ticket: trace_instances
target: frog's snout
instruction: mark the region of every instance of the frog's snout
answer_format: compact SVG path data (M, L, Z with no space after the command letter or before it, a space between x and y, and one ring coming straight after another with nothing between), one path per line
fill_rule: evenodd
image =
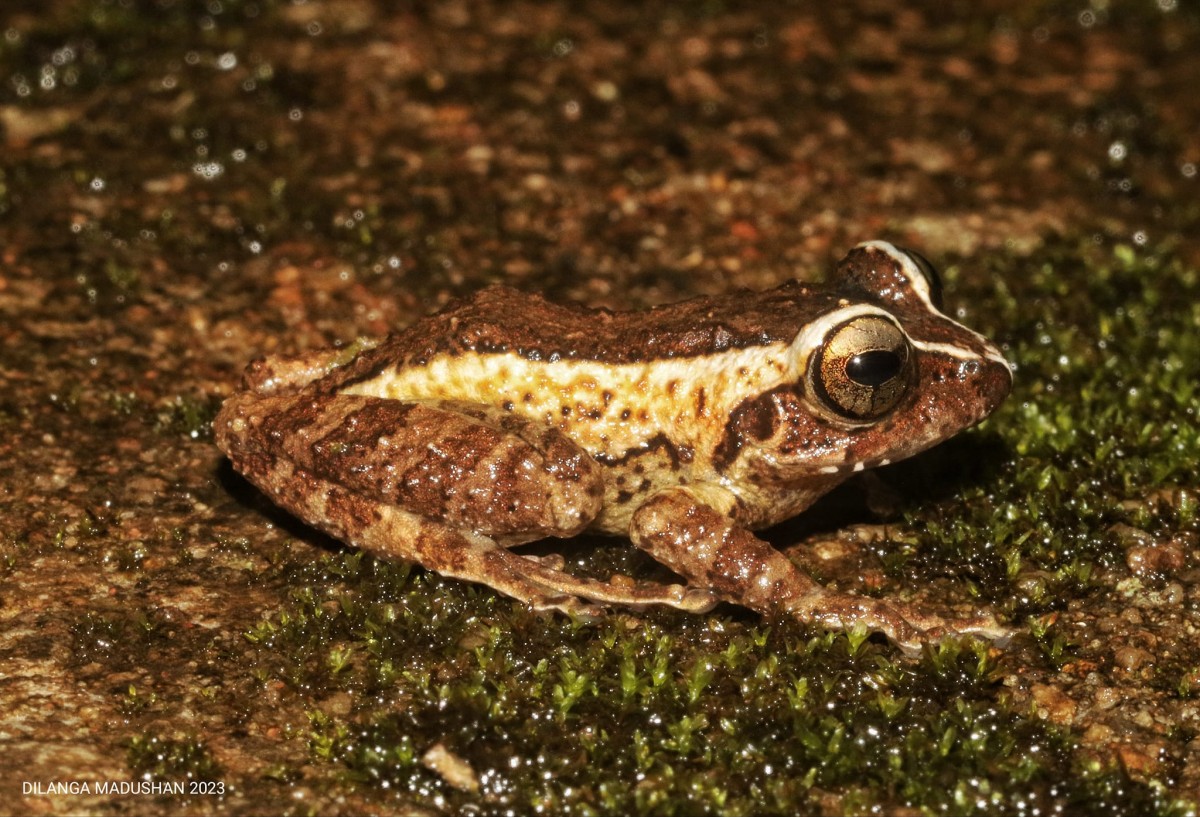
M975 364L976 371L974 378L977 384L979 414L976 421L980 421L990 415L1001 404L1011 391L1013 383L1013 373L1011 365L997 350L992 349Z

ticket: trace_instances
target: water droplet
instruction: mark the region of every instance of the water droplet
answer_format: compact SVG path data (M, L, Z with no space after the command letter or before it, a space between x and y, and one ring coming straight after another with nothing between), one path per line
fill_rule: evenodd
M192 166L193 173L203 179L208 180L212 180L217 178L223 174L225 169L222 163L214 161L207 162L198 162Z

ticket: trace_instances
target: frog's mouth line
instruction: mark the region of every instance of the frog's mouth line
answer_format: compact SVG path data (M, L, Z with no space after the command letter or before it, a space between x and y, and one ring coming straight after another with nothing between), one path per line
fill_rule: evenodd
M852 474L884 466L891 464L892 459L888 458L882 458L877 460L866 460L844 465L824 466L819 469L820 473L829 475L840 474Z

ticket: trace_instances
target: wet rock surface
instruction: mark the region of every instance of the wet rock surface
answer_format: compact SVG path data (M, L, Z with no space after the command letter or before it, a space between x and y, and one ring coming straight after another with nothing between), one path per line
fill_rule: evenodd
M1200 800L1200 604L1195 463L1197 322L1200 17L1183 3L1045 5L848 2L827 8L623 3L94 2L6 3L0 30L0 596L0 802L0 811L52 814L334 812L586 811L882 811L936 807L953 790L958 811L1183 810ZM231 471L211 442L209 422L250 358L375 336L497 280L562 299L621 309L823 274L852 244L877 237L915 248L947 271L948 300L964 322L1003 342L1017 366L1017 392L983 431L889 477L898 485L883 509L853 508L822 527L888 520L888 536L841 539L796 552L822 578L864 592L912 592L952 605L990 604L1023 630L1009 647L982 651L989 669L955 689L934 651L911 663L877 640L862 648L780 623L757 643L764 624L738 611L620 617L591 631L537 618L483 592L389 565L372 567L280 513ZM740 721L761 705L749 680L779 644L810 644L761 675L792 673L848 712L856 694L940 713L965 700L1056 749L1028 774L946 769L923 789L906 789L834 745L835 727L816 721L813 757L781 772L769 749L803 730ZM571 655L620 655L628 633L678 639L652 696L600 659L576 694ZM70 792L52 782L219 781L222 792ZM848 714L839 729L894 745L898 772L924 752L889 719L858 727ZM684 739L688 731L747 745L741 782L728 783L728 760ZM640 721L664 683L683 689L669 734ZM1093 404L1130 413L1120 436L1088 430ZM578 771L599 757L589 738L629 748L595 778ZM543 684L548 714L498 693ZM704 664L742 643L759 664ZM496 697L455 707L467 678ZM463 667L500 643L508 659ZM613 543L580 569L603 572ZM782 531L772 541L794 546L808 531ZM970 730L943 739L953 760ZM865 655L899 668L884 681Z

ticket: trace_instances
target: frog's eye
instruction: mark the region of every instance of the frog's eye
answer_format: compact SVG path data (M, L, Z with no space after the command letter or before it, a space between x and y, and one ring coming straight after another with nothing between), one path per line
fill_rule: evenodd
M867 315L856 317L834 327L826 336L823 344L814 354L808 375L811 390L827 409L844 418L861 421L877 419L893 409L904 396L912 382L912 356L907 336L895 323L881 316Z
M930 262L920 254L910 249L897 247L899 251L909 258L925 280L928 286L931 305L940 312L943 308L942 285L940 275Z

